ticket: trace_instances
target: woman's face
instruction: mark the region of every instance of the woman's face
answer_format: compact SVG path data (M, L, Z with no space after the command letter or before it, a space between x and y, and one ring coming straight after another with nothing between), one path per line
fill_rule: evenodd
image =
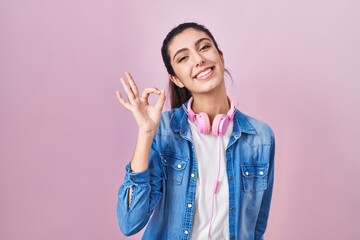
M204 32L189 28L176 36L170 43L168 51L169 53L171 64L175 72L175 76L170 76L170 78L178 87L186 87L193 95L195 94L208 93L215 90L224 83L224 62L223 55L217 50L215 45L208 35Z

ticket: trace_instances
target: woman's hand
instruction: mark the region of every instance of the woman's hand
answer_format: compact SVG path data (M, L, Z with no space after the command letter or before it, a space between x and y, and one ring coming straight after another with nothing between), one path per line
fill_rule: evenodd
M127 103L122 96L119 91L115 91L120 102L127 110L131 111L133 115L138 126L140 132L147 133L155 133L155 132L160 121L161 113L164 104L166 99L164 90L160 90L154 87L150 88L146 88L140 97L138 89L130 73L125 72L126 78L119 78L127 95L128 101ZM155 105L149 105L148 98L153 93L159 95L159 97Z

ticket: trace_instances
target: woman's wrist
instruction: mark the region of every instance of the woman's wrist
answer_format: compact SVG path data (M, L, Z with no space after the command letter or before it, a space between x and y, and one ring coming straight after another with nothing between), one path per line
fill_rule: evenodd
M144 138L152 138L154 137L156 132L156 128L152 130L139 129L138 132L138 137L141 138L139 137Z

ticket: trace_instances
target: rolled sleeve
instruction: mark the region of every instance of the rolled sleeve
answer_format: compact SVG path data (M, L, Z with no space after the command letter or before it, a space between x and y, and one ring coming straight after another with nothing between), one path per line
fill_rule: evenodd
M150 184L150 172L148 169L142 172L135 173L131 171L129 163L126 167L126 173L123 184L120 187L118 194L117 215L118 215L119 225L123 233L128 236L140 231L145 224L147 220L143 217L149 215L148 207L146 207L149 194L151 189ZM130 188L131 190L131 195L129 200Z
M141 172L131 172L130 163L125 166L126 174L118 192L118 196L117 213L119 225L122 232L127 236L135 234L145 226L149 219L154 209L162 197L162 169L159 163L158 154L156 150L156 142L154 139L149 158L149 168ZM129 199L130 190L131 188L131 194Z
M132 172L130 166L130 162L126 167L126 173L123 184L127 187L140 186L144 186L149 184L150 182L150 171L151 170L147 169L141 172Z

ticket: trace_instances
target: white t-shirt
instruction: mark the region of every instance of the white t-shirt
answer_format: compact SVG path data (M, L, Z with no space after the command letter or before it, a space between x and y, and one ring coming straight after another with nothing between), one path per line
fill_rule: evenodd
M192 134L196 154L198 169L196 193L195 210L191 238L193 240L198 239L196 240L208 239L209 227L213 208L213 214L211 231L210 233L211 239L229 239L229 193L226 169L225 150L231 135L233 128L233 121L229 125L225 135L221 137L214 136L213 134L200 134L195 124L189 120L188 120ZM213 189L218 175L219 159L220 155L220 163L219 184L217 192L214 199L214 207L213 204ZM219 148L219 139L220 143L221 151ZM219 154L219 149L222 154Z

